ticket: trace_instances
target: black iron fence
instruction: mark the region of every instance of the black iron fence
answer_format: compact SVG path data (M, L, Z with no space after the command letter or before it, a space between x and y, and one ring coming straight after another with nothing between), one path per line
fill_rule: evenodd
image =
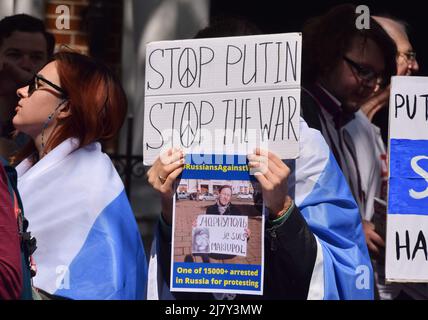
M131 194L132 180L145 177L146 172L146 168L143 162L143 156L134 155L132 154L133 138L133 118L128 116L127 120L126 147L126 154L121 154L117 153L109 155L119 174L123 181L128 198L130 198Z

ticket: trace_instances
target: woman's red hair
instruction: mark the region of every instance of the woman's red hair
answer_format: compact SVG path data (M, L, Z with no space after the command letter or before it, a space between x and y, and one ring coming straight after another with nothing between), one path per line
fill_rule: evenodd
M50 151L69 137L79 138L81 148L95 141L104 141L112 138L118 133L125 119L127 110L127 99L119 80L105 65L85 55L69 51L60 51L54 55L53 59L56 63L61 86L67 94L67 106L71 114L67 118L59 119L57 126L46 142L45 150ZM24 149L13 161L15 163L27 157L36 150L33 145Z

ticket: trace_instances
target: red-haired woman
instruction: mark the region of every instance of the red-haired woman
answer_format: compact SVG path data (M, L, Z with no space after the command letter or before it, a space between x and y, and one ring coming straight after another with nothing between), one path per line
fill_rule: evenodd
M35 77L29 86L18 89L17 93L20 98L13 121L16 129L29 135L33 140L14 161L23 159L17 167L18 185L26 215L31 222L32 232L38 240L38 250L34 253L38 271L33 283L43 294L75 299L143 299L146 275L146 262L140 235L121 180L108 156L102 152L100 142L115 136L120 128L126 115L126 97L119 81L106 67L85 56L71 52L59 52Z

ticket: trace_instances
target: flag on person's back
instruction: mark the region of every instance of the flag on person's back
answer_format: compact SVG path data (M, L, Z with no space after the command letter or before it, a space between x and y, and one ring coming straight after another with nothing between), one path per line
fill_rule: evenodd
M98 142L77 150L76 140L68 139L62 143L31 167L29 161L25 160L17 167L18 177L18 186L27 216L31 223L31 232L37 237L38 249L34 257L39 271L34 279L34 286L48 293L72 299L144 299L147 269L144 250L136 222L121 180L108 156L101 152L101 147Z
M347 183L335 159L321 134L316 130L308 127L306 123L302 123L300 149L300 158L296 160L294 164L287 162L293 169L293 173L289 180L290 192L318 242L318 252L312 276L308 299L373 299L373 287L374 283L372 267L363 231L358 208Z

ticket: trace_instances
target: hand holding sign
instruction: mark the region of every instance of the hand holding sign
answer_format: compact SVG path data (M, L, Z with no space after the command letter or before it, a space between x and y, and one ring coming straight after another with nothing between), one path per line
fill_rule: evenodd
M361 106L361 110L367 117L370 121L372 121L374 116L375 116L378 111L386 106L388 102L390 95L390 86L387 87L387 88L379 90L373 95Z
M375 225L372 223L368 221L362 220L363 225L363 229L365 234L366 241L369 251L377 257L380 253L381 248L385 248L385 242L375 230Z
M264 200L267 208L269 208L271 212L271 219L274 219L283 211L291 206L292 200L288 195L288 177L290 173L290 170L275 154L258 149L256 149L254 154L248 156L250 169L256 170L254 175L261 185Z
M183 170L184 162L184 155L182 151L177 149L171 149L156 159L153 165L147 173L148 181L156 191L160 192L162 204L162 212L164 220L169 224L172 224L172 200L175 192L174 187L174 182Z

